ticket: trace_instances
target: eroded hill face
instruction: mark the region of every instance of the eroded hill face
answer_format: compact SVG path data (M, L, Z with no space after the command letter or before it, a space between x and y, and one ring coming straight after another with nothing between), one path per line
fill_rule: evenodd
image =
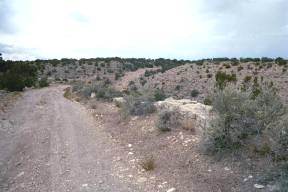
M141 80L138 81L137 85L146 89L162 89L167 96L172 96L179 99L187 98L202 101L213 91L216 81L216 74L220 71L229 75L234 74L236 75L236 81L230 82L236 84L240 88L246 85L252 86L255 84L261 84L265 83L278 89L280 96L288 103L288 79L286 66L279 66L273 62L258 64L254 62L240 63L234 66L229 62L222 62L218 64L211 62L204 62L203 65L198 65L194 63L189 63L169 70L163 73L158 73L144 79L148 82L143 86L141 86Z

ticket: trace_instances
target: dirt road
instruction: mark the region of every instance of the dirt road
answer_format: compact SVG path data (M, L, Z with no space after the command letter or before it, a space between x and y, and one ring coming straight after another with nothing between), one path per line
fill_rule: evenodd
M119 155L124 154L123 150L110 142L111 138L103 132L100 132L101 122L96 122L83 106L78 103L68 100L63 97L63 86L56 86L37 90L32 90L24 92L22 97L16 102L14 106L5 116L1 117L0 132L0 191L35 192L93 191L121 192L140 191L146 191L131 183L120 180L115 174L115 165L120 160Z

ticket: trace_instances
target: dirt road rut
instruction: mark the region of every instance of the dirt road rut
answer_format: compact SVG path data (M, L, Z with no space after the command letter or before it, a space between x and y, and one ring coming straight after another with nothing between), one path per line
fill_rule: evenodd
M25 92L10 111L1 118L0 137L0 191L42 192L91 191L123 192L138 191L146 191L138 188L134 185L126 182L120 181L118 177L113 176L114 169L113 160L117 154L122 154L121 150L108 141L110 137L96 128L101 126L101 122L96 122L83 106L78 103L68 100L63 97L63 86L56 86L37 90L32 90Z

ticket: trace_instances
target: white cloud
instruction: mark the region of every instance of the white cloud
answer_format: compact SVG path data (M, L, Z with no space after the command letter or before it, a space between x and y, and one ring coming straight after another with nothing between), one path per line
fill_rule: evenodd
M287 40L287 3L283 0L245 0L241 1L231 0L214 1L200 0L117 0L34 0L10 0L9 4L12 11L10 23L15 29L15 33L5 33L0 31L0 42L34 50L35 56L48 58L59 57L93 57L110 56L133 57L156 57L195 58L221 56L258 56L262 55L273 56L278 54L272 46L288 48L284 41ZM288 56L287 52L279 50L279 56Z

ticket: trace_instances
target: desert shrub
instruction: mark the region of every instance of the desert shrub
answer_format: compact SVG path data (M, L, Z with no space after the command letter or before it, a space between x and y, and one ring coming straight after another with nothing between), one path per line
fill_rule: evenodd
M140 162L140 166L146 171L150 171L154 170L155 166L155 162L153 157L152 156L144 159Z
M107 78L107 79L104 80L104 86L108 86L112 84L111 80Z
M194 62L197 64L195 65L202 66L204 62L204 60L198 60Z
M87 98L89 98L93 92L94 93L95 93L97 99L101 99L105 100L110 101L115 97L121 97L122 95L122 93L109 86L108 86L103 82L93 82L89 84L85 84L82 82L78 82L73 85L72 90L73 92L77 92L81 96Z
M275 61L274 60L274 59L266 57L262 57L261 59L262 63L271 62Z
M115 72L115 76L114 79L116 80L120 79L121 75L121 74L117 72L116 74Z
M47 78L42 78L40 79L38 84L40 88L49 86L49 81L48 83Z
M181 88L180 84L179 86L178 84L175 88L175 90L179 91Z
M84 84L82 81L76 81L78 82L74 82L72 86L72 92L78 92L83 88Z
M207 74L207 78L212 78L214 76L211 74Z
M275 59L275 61L278 65L282 66L287 64L286 60L282 59L284 58L279 57Z
M163 110L159 112L158 116L158 120L156 125L160 131L164 132L169 131L171 131L172 128L177 126L178 124L178 122L176 116L176 111L170 110Z
M142 86L144 86L147 82L147 80L142 77L141 77L139 81Z
M95 84L93 83L91 84L87 84L83 86L80 90L80 95L86 97L84 98L89 98L93 92L96 93L96 91L100 89L100 85L99 84Z
M279 161L287 161L288 159L288 116L287 114L283 116L283 118L278 119L278 120L269 126L269 131L268 131L270 142L271 140L271 149L272 155L274 160Z
M115 72L111 69L108 69L107 72L109 73L113 73Z
M70 99L72 95L71 90L71 89L72 88L68 87L64 89L64 93L63 96L68 99Z
M223 66L227 69L231 68L231 65L228 63L224 63Z
M203 102L205 105L212 105L212 102L210 98L208 97L206 97Z
M231 61L232 66L237 66L239 64L239 60L236 58L232 58Z
M96 91L96 98L105 100L109 101L113 101L111 100L116 97L121 97L122 95L122 93L116 90L111 87L99 87Z
M31 63L19 62L6 61L6 62L1 60L1 68L3 68L3 73L0 73L0 88L5 89L9 91L22 91L26 87L30 87L34 86L37 81L37 67Z
M275 186L275 189L277 189L272 191L283 192L284 192L288 191L288 164L286 161L285 163L281 163L281 164L269 169L264 171L262 174L262 176L258 180L261 184Z
M238 66L237 70L240 71L244 69L244 67L242 66Z
M157 89L154 94L154 97L155 101L162 101L166 99L166 96L163 90L161 90Z
M192 96L190 97L196 97L201 93L196 89L194 89L192 90L190 95Z
M273 66L272 63L268 63L266 67L268 69L272 67Z
M243 83L246 83L251 82L249 81L253 78L250 76L246 76L243 81L245 82Z
M150 114L155 112L156 111L156 107L155 107L153 102L150 100L149 99L136 96L131 96L131 95L129 96L125 96L124 99L125 101L121 107L121 114L123 118L125 118L130 115L136 116L140 116Z
M236 74L231 73L230 75L228 74L225 73L227 72L218 71L216 74L215 78L216 80L216 85L219 89L223 89L227 84L227 83L231 82L235 82L237 81Z
M145 77L148 77L160 72L160 70L146 70L144 74Z
M222 90L217 90L213 97L213 110L217 113L216 118L211 121L211 126L205 131L207 148L205 148L215 152L219 152L229 150L236 150L246 145L247 144L247 140L257 136L267 135L273 128L282 133L284 126L279 123L286 111L286 109L281 100L276 94L275 91L267 87L262 87L260 92L255 98L253 95L253 89L242 91L240 91L234 87L228 87ZM280 140L275 142L278 147L281 139Z

